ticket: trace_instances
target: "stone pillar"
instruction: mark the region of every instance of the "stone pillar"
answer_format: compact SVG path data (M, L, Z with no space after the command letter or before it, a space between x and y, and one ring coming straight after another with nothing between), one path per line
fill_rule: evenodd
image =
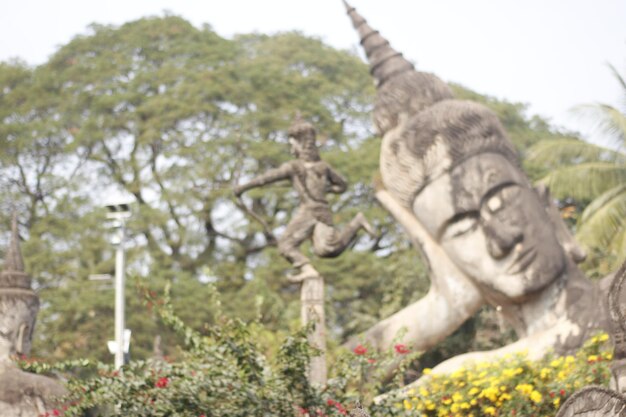
M301 289L301 322L305 326L314 321L315 327L313 331L309 336L309 343L323 352L319 355L311 358L309 373L309 381L313 384L320 386L325 386L327 378L326 353L326 335L324 305L324 283L323 276L317 275L303 279Z

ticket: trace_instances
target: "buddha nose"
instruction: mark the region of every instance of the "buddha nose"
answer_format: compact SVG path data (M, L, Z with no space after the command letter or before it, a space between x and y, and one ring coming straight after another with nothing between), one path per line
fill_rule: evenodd
M508 255L515 246L515 245L523 240L523 231L521 227L511 224L507 224L491 219L491 221L485 223L483 227L487 243L487 248L491 256L495 259L499 259Z

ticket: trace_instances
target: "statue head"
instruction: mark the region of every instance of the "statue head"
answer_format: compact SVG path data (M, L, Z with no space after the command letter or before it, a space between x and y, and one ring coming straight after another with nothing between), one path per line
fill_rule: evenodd
M313 125L297 117L293 124L290 127L288 131L289 141L292 153L295 157L309 161L318 161L320 158L316 143L316 131Z
M561 276L566 264L564 252L556 236L554 225L547 214L545 205L532 187L520 167L518 156L496 115L480 104L455 99L447 85L434 75L417 71L352 8L346 5L353 24L359 33L377 85L377 94L374 121L383 138L381 153L381 174L386 188L399 202L412 211L459 269L475 281L491 302L501 304L520 302L528 296L547 286Z
M17 231L17 221L14 215L10 246L7 252L3 270L0 274L0 356L13 354L26 355L30 352L33 330L39 306L39 299L31 288L31 280L25 272L19 244L19 239Z

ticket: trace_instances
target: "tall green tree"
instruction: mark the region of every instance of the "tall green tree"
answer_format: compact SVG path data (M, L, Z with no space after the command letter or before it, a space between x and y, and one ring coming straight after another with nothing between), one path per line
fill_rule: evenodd
M571 199L584 209L576 221L576 237L588 250L588 259L584 266L591 272L601 276L615 270L621 263L626 252L626 152L626 107L620 109L607 104L589 104L576 107L577 111L591 118L600 130L612 141L615 148L607 148L574 138L541 141L530 149L529 160L541 166L548 172L539 181L549 186L553 196L561 200ZM626 104L626 84L623 77L611 66L612 72L620 86L623 100Z

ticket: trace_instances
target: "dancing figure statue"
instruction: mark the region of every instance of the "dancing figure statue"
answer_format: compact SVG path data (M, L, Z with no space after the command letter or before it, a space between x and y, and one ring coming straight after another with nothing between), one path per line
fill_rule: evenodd
M234 191L238 197L247 190L283 180L289 180L297 192L300 200L299 206L283 233L277 241L280 254L301 272L289 279L295 282L318 275L307 256L302 253L299 248L302 243L308 239L312 239L313 252L318 256L324 258L336 257L343 252L356 236L359 230L363 229L371 236L375 236L375 231L360 212L340 231L333 224L331 211L326 197L327 193L341 194L348 188L345 179L320 157L316 143L316 132L313 124L297 119L288 130L289 140L292 155L296 158L253 179L247 183L236 187Z

